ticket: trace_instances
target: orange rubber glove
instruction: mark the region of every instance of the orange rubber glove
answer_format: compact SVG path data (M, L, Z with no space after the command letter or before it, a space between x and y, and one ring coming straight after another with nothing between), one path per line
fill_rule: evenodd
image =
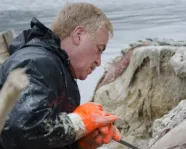
M79 140L78 141L79 147L82 149L96 149L101 146L103 145L98 143L97 142L96 138L99 134L99 131L98 130L94 130L93 132L84 137Z
M113 139L117 141L119 141L121 137L119 131L116 127L111 124L106 126L105 126L101 128L97 129L88 135L83 138L79 140L78 141L79 145L81 148L82 149L95 149L103 145L103 144L107 144L111 142L112 140Z
M109 124L111 124L115 121L116 121L118 117L114 115L109 114L109 113L104 111L102 106L100 104L92 103L94 102L89 102L82 105L81 105L74 110L73 113L69 114L69 116L72 121L72 122L74 125L76 133L76 139L78 139L82 137L87 135L95 130L95 129L100 128Z
M112 140L113 138L115 141L119 141L121 139L121 135L119 131L114 125L110 124L101 128L99 128L100 135L97 137L97 143L101 143L106 144L110 143Z

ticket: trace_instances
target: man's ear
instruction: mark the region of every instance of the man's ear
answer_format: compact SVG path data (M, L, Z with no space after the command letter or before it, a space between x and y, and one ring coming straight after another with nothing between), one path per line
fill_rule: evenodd
M81 26L77 26L72 33L72 37L74 44L78 46L80 43L82 36L85 32L85 29Z

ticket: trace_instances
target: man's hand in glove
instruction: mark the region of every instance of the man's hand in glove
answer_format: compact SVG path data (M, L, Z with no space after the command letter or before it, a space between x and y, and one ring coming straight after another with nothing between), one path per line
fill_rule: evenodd
M111 142L113 140L111 139L118 141L119 141L121 137L120 134L119 130L114 126L112 124L108 124L110 125L105 126L94 131L88 135L79 140L78 141L79 145L81 148L82 149L95 149L103 145L103 144L107 144Z
M117 116L109 114L109 113L104 111L102 106L100 104L92 103L94 102L89 102L84 104L83 104L76 108L73 112L74 113L69 114L69 116L75 128L76 134L76 140L85 136L87 136L87 135L95 130L111 124L115 121L117 120Z

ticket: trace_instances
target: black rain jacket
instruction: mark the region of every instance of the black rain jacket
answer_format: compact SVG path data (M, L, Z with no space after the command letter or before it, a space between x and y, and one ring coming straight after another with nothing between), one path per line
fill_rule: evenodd
M29 77L30 83L21 95L18 101L9 115L4 128L0 137L0 148L3 149L77 149L78 147L75 141L76 134L72 123L67 114L72 112L76 107L80 105L80 93L76 81L72 76L69 69L69 61L67 53L62 49L60 49L60 39L48 28L35 18L33 18L30 24L31 28L22 32L22 33L15 38L9 48L10 56L0 67L0 88L2 87L10 71L16 68L26 68L26 72Z

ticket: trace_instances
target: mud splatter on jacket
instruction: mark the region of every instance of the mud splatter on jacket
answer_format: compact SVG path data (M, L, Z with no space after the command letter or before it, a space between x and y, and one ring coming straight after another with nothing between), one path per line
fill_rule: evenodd
M11 70L20 67L25 68L30 80L30 84L21 95L19 100L14 107L7 120L3 131L0 137L0 148L5 149L77 149L78 147L74 140L76 136L74 128L67 114L72 112L80 103L80 96L77 84L69 70L69 63L68 56L64 50L60 49L60 40L52 32L52 31L45 26L34 17L31 22L31 28L22 32L21 34L16 37L10 46L9 51L11 55L0 67L0 88L1 88Z

